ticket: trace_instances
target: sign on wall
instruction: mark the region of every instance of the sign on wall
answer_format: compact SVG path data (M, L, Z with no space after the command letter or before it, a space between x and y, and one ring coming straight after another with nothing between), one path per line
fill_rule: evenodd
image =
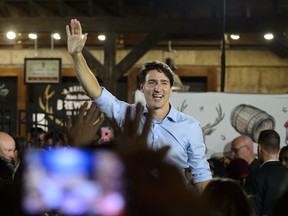
M61 58L25 58L24 63L24 71L25 77L24 81L26 84L39 83L59 83L61 80L61 75L60 77L61 71Z
M32 117L34 122L35 121L46 131L48 130L48 126L50 122L54 122L57 126L63 126L65 120L67 116L73 116L77 115L80 108L84 103L86 101L90 101L83 88L79 84L79 82L75 79L65 81L60 85L40 84L33 86L32 96L32 100L36 106L37 113Z

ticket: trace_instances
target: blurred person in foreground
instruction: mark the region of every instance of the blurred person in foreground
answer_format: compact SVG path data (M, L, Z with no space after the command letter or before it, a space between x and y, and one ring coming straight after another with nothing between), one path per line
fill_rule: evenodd
M238 183L231 179L225 178L220 178L216 177L209 183L203 192L201 196L203 202L209 213L208 216L255 216L254 211L251 203L246 193L243 189Z
M144 64L139 76L140 87L145 97L146 105L141 114L139 124L138 130L141 131L146 120L148 111L151 111L153 116L152 121L152 126L147 137L147 142L150 149L157 150L165 146L170 146L169 150L165 156L166 161L176 166L180 170L184 181L185 177L184 174L186 168L191 168L191 173L193 178L193 182L200 193L212 178L210 169L205 154L205 146L200 123L195 119L176 110L169 102L170 96L174 82L174 75L169 66L164 63L157 61L152 61ZM115 119L118 125L122 128L125 121L125 115L127 108L131 109L131 115L136 115L136 104L129 104L116 98L105 88L101 87L97 79L89 68L82 53L87 37L87 33L82 34L82 28L80 22L76 19L72 19L69 25L66 26L68 51L72 57L77 77L87 94L91 99L109 119Z
M135 116L130 119L132 110L129 106L124 117L123 127L119 127L118 123L114 119L112 122L115 139L110 143L104 144L120 155L125 165L125 177L127 185L126 192L127 203L125 215L153 215L182 216L197 215L206 216L206 209L202 204L198 194L193 191L188 190L182 179L179 169L165 161L164 158L170 147L164 146L156 150L150 149L147 144L147 139L150 130L152 118L152 112L148 111L146 119L139 133L141 117L143 110L143 105L137 104L135 110ZM85 103L80 109L79 115L74 125L70 122L67 126L67 134L68 142L71 146L81 148L90 146L94 138L95 132L100 128L103 121L100 114L99 108L93 103L86 113L87 103Z

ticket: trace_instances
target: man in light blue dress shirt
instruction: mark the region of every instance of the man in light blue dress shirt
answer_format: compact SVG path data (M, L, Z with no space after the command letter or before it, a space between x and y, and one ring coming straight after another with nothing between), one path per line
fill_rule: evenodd
M169 102L170 95L172 91L172 87L174 82L173 73L169 66L159 61L152 61L146 63L140 72L139 78L140 88L144 95L146 102L146 106L141 117L141 122L139 128L141 131L145 121L148 109L152 109L153 115L152 126L148 138L148 146L152 149L156 150L166 145L170 145L170 149L165 159L179 168L184 176L184 169L190 167L194 183L196 187L201 192L212 178L209 166L205 153L205 146L200 123L195 119L176 110ZM90 99L100 107L101 112L105 113L106 117L115 119L120 127L124 124L125 116L127 106L131 107L132 114L136 112L136 104L130 104L119 100L106 89L100 85L97 79L89 68L82 54L82 50L85 44L87 37L87 33L83 35L80 22L76 19L72 19L70 25L66 27L68 50L72 57L77 77Z

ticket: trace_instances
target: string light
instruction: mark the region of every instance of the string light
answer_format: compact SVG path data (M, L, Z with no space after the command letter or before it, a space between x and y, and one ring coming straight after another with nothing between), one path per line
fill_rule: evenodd
M10 31L6 33L6 37L10 40L12 40L16 38L16 33L12 31Z
M266 33L264 36L265 39L268 40L272 40L274 37L275 36L271 33Z
M102 34L100 35L98 35L98 39L101 41L102 41L106 40L106 36Z
M61 38L60 34L58 33L53 33L52 36L55 40L60 40Z
M33 40L37 39L37 34L33 33L29 33L28 37Z
M240 35L236 34L232 34L231 33L230 38L234 40L239 40L240 39Z

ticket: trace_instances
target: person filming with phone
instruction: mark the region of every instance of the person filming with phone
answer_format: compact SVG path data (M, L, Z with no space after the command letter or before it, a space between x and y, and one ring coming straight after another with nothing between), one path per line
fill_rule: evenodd
M168 162L176 166L180 171L184 178L184 172L185 168L190 168L195 186L201 193L212 177L205 153L205 146L200 123L195 119L178 111L170 104L169 100L174 82L174 78L172 70L166 64L159 61L151 61L145 63L139 75L140 89L144 94L146 102L140 121L138 130L142 131L145 120L147 116L148 110L152 110L153 116L151 128L148 137L148 144L149 148L156 150L168 145L170 148L165 158ZM66 26L68 52L72 57L75 70L78 80L91 100L97 105L107 118L116 120L117 124L121 127L125 121L125 115L127 108L131 109L131 115L135 116L136 110L136 104L130 104L119 100L104 87L100 85L97 79L91 71L87 64L82 52L84 46L88 35L87 33L83 34L80 22L76 19L72 19L69 25Z

